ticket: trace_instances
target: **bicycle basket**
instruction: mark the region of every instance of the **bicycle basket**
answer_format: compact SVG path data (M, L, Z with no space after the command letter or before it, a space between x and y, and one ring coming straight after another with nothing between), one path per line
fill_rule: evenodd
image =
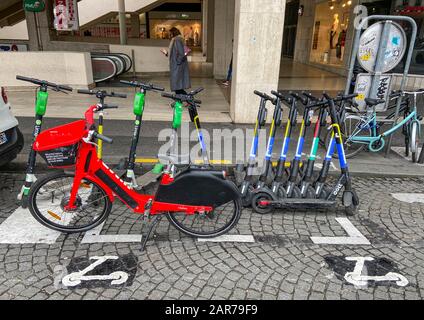
M72 123L56 127L45 131L39 134L34 144L34 150L40 154L40 155L46 162L49 167L56 167L60 168L72 166L76 164L76 158L78 151L78 147L81 140L84 136L86 132L85 127L86 125L84 120L80 120Z

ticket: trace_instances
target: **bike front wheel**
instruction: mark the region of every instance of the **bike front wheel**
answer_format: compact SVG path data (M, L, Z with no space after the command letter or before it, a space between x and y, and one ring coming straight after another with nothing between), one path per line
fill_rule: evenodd
M173 226L181 232L193 237L202 238L213 238L228 233L237 223L240 217L242 209L242 204L240 199L236 199L216 208L211 213L198 213L191 215L182 212L178 213L174 213L168 212L167 217L168 219Z
M94 182L86 178L81 181L77 194L75 204L76 208L71 210L66 209L69 203L71 191L74 181L74 175L61 172L47 175L40 179L38 179L31 189L29 195L29 208L31 213L36 220L43 225L51 229L65 233L73 233L84 232L94 228L100 224L106 219L110 212L112 207L112 203L104 190Z
M417 163L418 157L417 155L419 147L419 128L417 123L415 122L413 122L411 128L411 135L409 140L410 144L410 148L412 156L412 161L413 163Z
M365 124L363 120L360 115L348 114L341 126L342 135L344 146L345 154L347 159L353 158L363 151L367 145L362 143L355 142L350 140L353 136L362 137L371 137L372 135L371 129L369 125ZM325 142L327 149L329 147L333 132L333 129L330 127L327 131L326 142ZM339 158L338 152L334 151L333 157L337 159Z

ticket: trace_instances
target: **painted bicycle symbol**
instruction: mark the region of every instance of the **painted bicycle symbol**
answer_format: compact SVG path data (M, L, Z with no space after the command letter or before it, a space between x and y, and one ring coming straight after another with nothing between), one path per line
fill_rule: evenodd
M116 256L104 256L102 257L91 257L90 260L95 260L95 262L91 264L83 270L69 274L62 279L63 285L70 287L74 287L78 285L83 281L96 281L94 280L103 281L112 280L110 285L118 285L123 284L127 281L129 277L127 273L122 271L117 271L112 273L108 275L85 275L95 269L95 268L109 260L116 260L119 258Z

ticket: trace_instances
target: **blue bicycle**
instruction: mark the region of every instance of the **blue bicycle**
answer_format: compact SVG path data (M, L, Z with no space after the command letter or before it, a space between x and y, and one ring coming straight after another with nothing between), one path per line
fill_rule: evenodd
M417 97L424 94L424 89L417 91L403 91L394 92L390 97L391 100L396 99L402 99L400 114L403 114L403 120L392 128L382 133L380 131L384 124L393 120L395 116L394 112L387 116L385 120L379 121L377 117L376 106L386 102L385 100L377 99L365 99L368 112L361 113L355 106L347 110L341 106L344 114L340 116L342 120L342 126L341 130L344 135L346 158L350 159L356 156L367 148L371 152L379 152L383 150L386 144L386 138L401 130L405 137L406 155L408 155L410 150L412 154L412 161L416 163L417 159L419 140L421 133L421 122L422 118L417 112ZM412 96L412 103L410 98Z

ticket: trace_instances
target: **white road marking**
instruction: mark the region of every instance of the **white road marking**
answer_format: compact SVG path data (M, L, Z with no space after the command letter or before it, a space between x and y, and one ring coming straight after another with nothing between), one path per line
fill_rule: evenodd
M0 243L3 244L54 244L60 235L61 233L50 229L44 226L35 220L31 214L27 209L18 208L15 212L10 215L0 226Z
M390 149L400 156L408 161L412 163L412 154L408 157L405 156L405 148L403 147L393 147ZM421 153L421 148L418 148L417 154L417 158ZM417 166L419 166L424 167L424 164L413 163L414 164Z
M222 235L222 236L214 238L206 239L198 239L198 242L230 242L249 243L255 243L255 238L251 235Z
M371 244L365 236L351 223L349 219L345 218L336 218L336 221L344 228L348 235L348 237L311 237L311 240L316 244L340 245L369 245Z
M108 275L91 275L87 276L85 275L93 270L98 266L102 264L108 260L116 260L120 258L116 256L105 256L101 257L91 257L90 260L97 260L91 264L86 268L81 271L72 273L65 276L62 280L63 284L68 287L74 287L78 285L83 281L87 281L100 280L100 281L111 280L111 285L117 285L125 283L129 277L127 273L122 271L117 271L112 273Z
M105 222L97 227L87 232L81 242L82 244L105 243L140 243L142 239L142 235L126 235L122 234L116 235L101 235L101 232L105 223Z
M412 204L413 203L424 203L424 194L415 193L417 194L411 193L396 193L392 194L392 197L399 201Z
M346 281L358 287L366 287L369 281L380 282L386 281L395 282L398 286L403 287L408 286L409 282L404 276L397 273L390 272L383 276L373 276L363 275L366 260L367 261L374 261L374 258L368 257L346 257L346 261L357 261L353 272L348 272L344 277Z

